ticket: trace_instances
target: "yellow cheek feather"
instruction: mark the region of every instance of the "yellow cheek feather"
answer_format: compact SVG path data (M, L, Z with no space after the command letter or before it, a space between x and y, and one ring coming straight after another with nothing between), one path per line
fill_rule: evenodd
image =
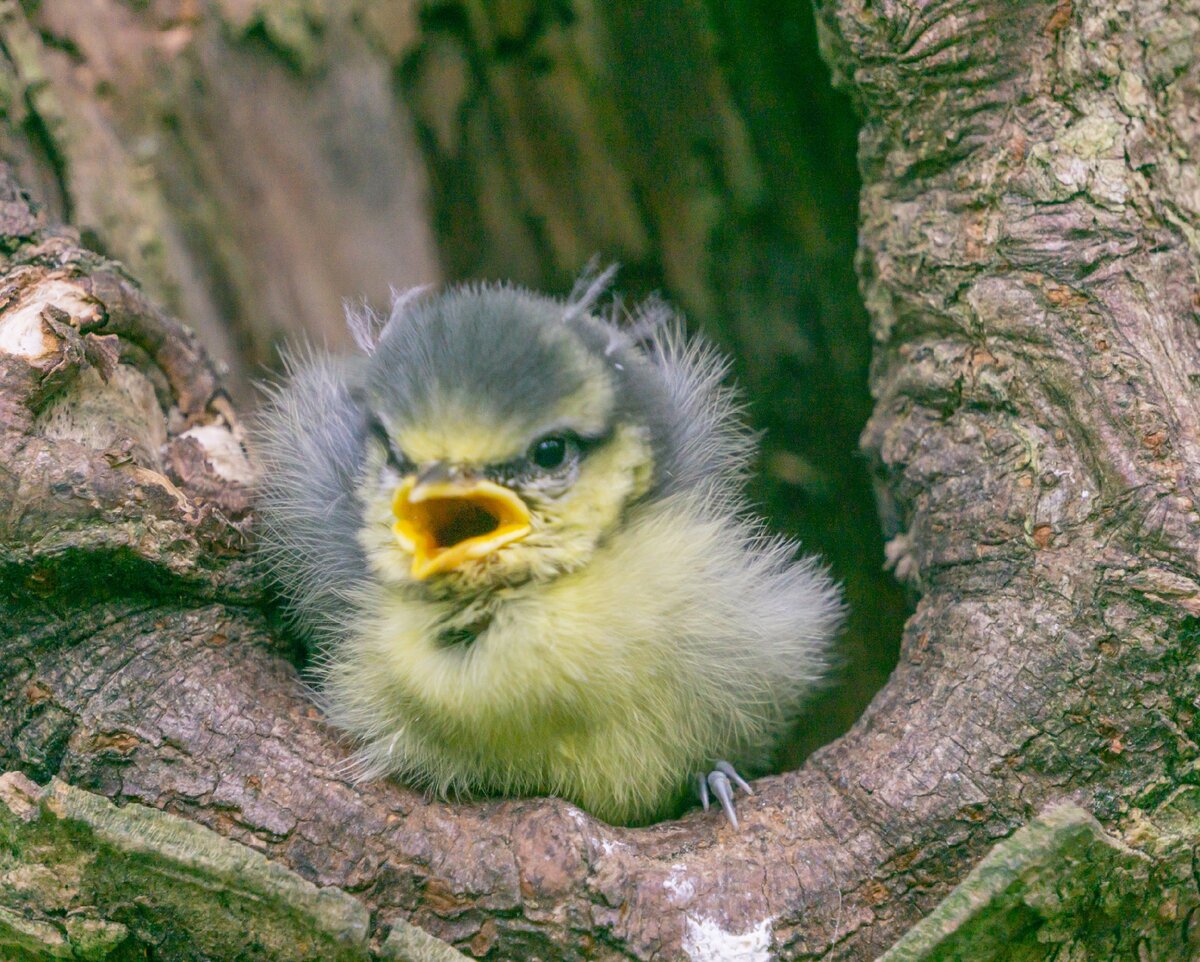
M547 501L539 510L545 519L546 532L543 549L551 553L570 544L589 553L599 539L616 526L624 511L648 490L653 478L653 459L648 440L643 429L630 425L620 425L614 430L612 438L586 458L575 482L561 498Z

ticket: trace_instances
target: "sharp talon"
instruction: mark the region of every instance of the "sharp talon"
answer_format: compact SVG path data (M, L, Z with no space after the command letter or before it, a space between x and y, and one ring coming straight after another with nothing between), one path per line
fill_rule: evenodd
M710 801L708 785L704 775L700 773L696 775L701 803L704 811L707 812L710 806Z
M715 765L715 769L723 773L731 779L738 788L748 795L753 795L755 794L751 787L737 772L731 764L726 761L717 761Z
M717 770L710 773L707 777L707 784L720 803L728 819L735 830L739 827L733 804L731 783L727 775L722 771Z

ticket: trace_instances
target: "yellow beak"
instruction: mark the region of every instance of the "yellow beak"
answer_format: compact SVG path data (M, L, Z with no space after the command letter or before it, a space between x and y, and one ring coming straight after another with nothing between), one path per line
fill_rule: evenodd
M485 557L505 545L526 537L531 531L529 511L522 499L508 488L488 481L439 481L418 484L415 479L408 479L397 490L393 499L394 531L401 546L413 554L412 575L421 581L435 574L456 569L468 561Z

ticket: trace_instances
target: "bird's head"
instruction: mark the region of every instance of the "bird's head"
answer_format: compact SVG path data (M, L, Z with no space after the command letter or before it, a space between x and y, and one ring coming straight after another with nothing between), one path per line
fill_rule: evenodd
M599 544L619 526L631 506L660 490L683 415L653 356L632 337L585 308L507 287L457 288L397 309L374 345L361 384L365 446L358 493L364 516L358 539L373 570L389 585L416 585L438 595L468 594L502 586L550 579L585 565Z

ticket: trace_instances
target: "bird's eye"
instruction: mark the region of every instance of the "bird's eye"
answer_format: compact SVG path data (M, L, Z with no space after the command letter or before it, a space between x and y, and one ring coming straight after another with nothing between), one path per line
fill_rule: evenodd
M571 439L563 435L550 435L535 442L531 447L529 453L530 460L538 467L544 470L551 470L561 467L567 458L571 443Z
M384 448L388 464L399 473L404 474L409 472L412 466L408 459L396 449L388 431L381 422L376 419L372 418L370 425L370 430L373 435Z

